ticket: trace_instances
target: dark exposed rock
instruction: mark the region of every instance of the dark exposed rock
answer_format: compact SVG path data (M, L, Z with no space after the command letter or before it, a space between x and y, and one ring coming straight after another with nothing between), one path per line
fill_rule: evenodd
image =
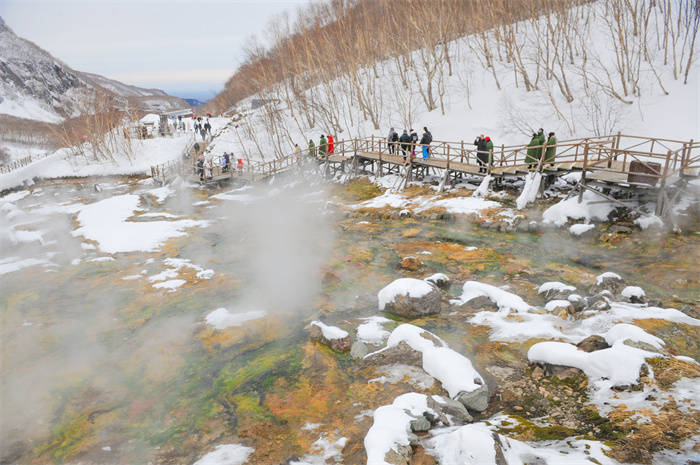
M468 307L478 309L492 309L497 310L498 308L497 304L490 299L486 296L478 296L467 301L462 304Z
M428 293L421 297L412 297L404 295L395 296L394 300L385 304L384 311L390 313L408 318L417 318L440 313L441 308L442 294L438 289L434 288Z
M399 264L399 268L411 271L416 271L421 268L423 264L421 260L413 256L409 256L402 259Z
M422 367L422 353L413 349L406 343L402 341L395 346L387 348L377 352L372 353L363 358L363 365L375 367L384 365L401 364L405 364Z
M352 345L350 351L350 355L355 359L361 359L370 352L369 347L363 341L356 340Z
M579 368L551 364L545 363L537 364L535 368L533 368L533 374L539 365L542 370L542 376L547 377L555 376L561 380L578 376L585 376L582 370L578 369Z
M446 415L450 416L460 423L468 423L474 420L467 409L461 402L445 397L439 397L437 401L432 396L428 396L427 403L428 407L432 409L438 413L438 418L446 425L452 425Z
M593 294L599 293L606 290L615 295L619 294L627 285L626 281L613 273L608 273L602 275L598 277L595 285L590 289L590 293Z
M467 408L479 412L481 412L487 409L489 396L488 387L484 384L475 390L470 392L461 392L455 398Z
M609 348L610 347L607 343L604 338L598 335L591 335L578 343L577 346L578 349L586 352L592 352Z
M412 432L417 433L423 433L429 431L431 427L431 423L424 417L422 416L410 421L410 427Z

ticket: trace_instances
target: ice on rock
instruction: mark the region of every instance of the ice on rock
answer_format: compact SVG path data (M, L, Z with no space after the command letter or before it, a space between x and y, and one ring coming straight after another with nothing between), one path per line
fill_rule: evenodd
M645 296L645 292L641 287L633 286L626 286L621 292L621 296L628 298L634 298L641 299Z
M542 284L538 289L538 294L542 294L551 291L561 292L566 291L575 291L576 287L564 284L565 283L554 281L552 282L547 282Z
M640 327L629 324L621 323L614 326L607 331L603 337L610 346L619 341L631 340L637 342L642 342L650 345L660 350L666 343L661 339L648 333Z
M389 337L390 333L382 328L383 324L392 322L388 319L380 316L371 316L373 317L364 318L364 323L360 324L357 329L357 336L360 341L370 344L376 344L374 345L382 344L385 339Z
M497 305L500 310L514 310L518 312L527 312L531 306L518 296L497 287L487 284L475 281L467 281L463 286L463 292L459 299L452 300L451 303L461 305L466 303L475 298L483 296L487 297Z

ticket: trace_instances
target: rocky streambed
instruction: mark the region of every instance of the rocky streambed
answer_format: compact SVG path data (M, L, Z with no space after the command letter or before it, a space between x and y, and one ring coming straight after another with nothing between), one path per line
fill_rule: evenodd
M364 179L331 186L280 181L271 188L200 190L187 186L160 188L144 180L125 179L90 183L49 182L0 198L5 222L2 263L3 404L12 406L2 418L2 463L215 463L297 464L564 463L687 463L698 458L700 332L697 309L698 243L695 234L643 230L630 219L596 222L592 232L579 236L562 227L539 226L543 210L558 200L544 200L522 213L511 208L516 194L505 190L477 200L467 188L439 196L426 184L393 194ZM112 242L114 234L133 239Z

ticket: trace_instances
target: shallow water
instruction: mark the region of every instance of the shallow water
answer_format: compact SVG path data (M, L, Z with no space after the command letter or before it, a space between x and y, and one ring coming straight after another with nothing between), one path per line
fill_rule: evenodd
M276 463L306 452L319 433L346 434L349 430L366 428L367 417L349 426L348 419L401 391L396 387L366 383L348 356L314 349L303 327L319 316L330 323L377 314L376 291L399 276L421 277L441 271L453 278L453 296L467 278L508 286L530 303L541 304L535 288L544 281L589 282L604 271L614 271L670 307L695 306L698 293L698 240L696 235L658 237L639 233L607 242L573 238L564 229L539 234L494 232L459 218L454 222L391 218L348 212L335 195L341 188L305 183L236 190L230 186L214 190L180 187L159 203L152 186L135 179L100 180L100 190L91 183L60 181L34 185L26 196L11 203L23 212L12 217L13 224L24 222L20 229L43 231L42 242L2 243L1 259L35 258L48 262L1 275L0 316L2 399L2 462L163 463L192 463L215 444L240 441L256 447L255 463ZM99 244L71 234L78 228L76 212L82 205L125 194L139 194L141 203L130 221L208 220L209 226L188 228L186 236L168 238L155 250L106 254ZM223 306L233 313L263 310L268 315L219 332L203 322L207 314ZM425 324L469 356L476 354L483 332L465 342L465 329L438 320ZM414 272L397 268L402 257L419 256L424 266ZM165 261L168 257L190 260L179 269ZM173 289L153 287L177 279L185 283ZM685 356L700 357L697 345L688 344ZM139 216L138 212L173 214L179 217ZM317 429L301 430L306 422L324 424ZM148 280L165 271L166 279ZM104 256L113 260L89 261Z

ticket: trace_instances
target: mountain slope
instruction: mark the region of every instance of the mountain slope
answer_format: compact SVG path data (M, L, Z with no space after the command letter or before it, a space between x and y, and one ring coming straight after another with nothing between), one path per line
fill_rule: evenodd
M121 107L127 105L147 111L165 111L188 107L187 102L157 89L144 89L129 85L94 74L76 71L33 43L17 36L0 17L0 114L48 122L59 122L66 118L78 116L84 111L83 104L87 96L92 95L95 91L106 94Z

